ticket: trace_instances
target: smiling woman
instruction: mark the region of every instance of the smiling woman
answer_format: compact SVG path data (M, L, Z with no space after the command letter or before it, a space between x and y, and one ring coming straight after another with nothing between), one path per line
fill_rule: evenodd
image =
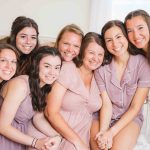
M17 50L20 56L20 58L18 64L18 74L24 74L28 73L29 65L28 67L27 62L31 61L31 57L32 55L37 49L39 45L38 38L39 31L38 30L38 26L34 20L30 18L28 18L24 16L19 16L14 20L12 24L10 36L7 38L6 39L6 43L8 43L14 46Z
M48 142L48 146L55 146L57 139L56 137L52 138L47 137L38 139L35 137L27 135L27 130L28 124L31 120L35 113L35 111L43 111L45 107L46 103L46 96L51 89L51 85L58 76L61 66L61 60L59 52L56 48L51 48L47 46L44 46L39 48L37 52L33 57L33 62L30 67L30 71L29 75L21 75L14 78L10 80L3 86L1 90L1 94L2 98L0 102L1 106L0 107L0 140L1 150L25 150L27 146L31 146L37 149L40 149L46 146L45 143Z
M77 61L74 63L73 61L63 62L62 68L60 74L58 78L54 84L52 90L48 95L47 101L47 105L45 110L45 114L47 118L61 136L62 134L63 139L60 145L59 149L64 150L89 150L90 130L91 125L93 118L93 113L99 110L102 104L101 99L99 95L98 88L96 84L95 79L93 75L93 71L97 68L102 65L105 51L103 47L103 41L99 34L92 32L88 32L83 38L80 51L78 57Z
M102 35L105 41L106 49L108 53L109 64L102 67L95 71L95 76L102 98L103 103L101 112L100 113L100 131L97 135L97 140L98 144L101 149L113 149L132 150L135 145L141 129L143 122L143 115L141 109L146 98L149 90L150 84L150 68L146 59L144 56L140 55L143 52L141 50L137 50L130 45L132 44L128 42L126 30L124 25L122 21L116 20L111 20L104 25L102 29ZM125 65L127 67L121 67Z
M139 48L145 52L148 59L150 65L150 15L146 11L138 9L138 10L131 11L130 14L129 12L125 18L125 23L127 30L128 36L131 43L138 48Z
M55 47L57 47L59 50L61 54L61 56L64 62L65 61L76 61L78 57L78 53L79 55L82 39L84 35L83 31L78 26L74 24L69 24L62 28L56 40Z
M17 68L17 63L19 56L19 54L16 49L12 46L8 44L0 44L0 83L3 83L1 82L6 81L13 77L15 75Z

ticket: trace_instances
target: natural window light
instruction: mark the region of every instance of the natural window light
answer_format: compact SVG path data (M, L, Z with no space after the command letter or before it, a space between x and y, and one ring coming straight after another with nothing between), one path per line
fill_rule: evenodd
M113 0L112 5L112 19L119 19L123 21L126 15L131 11L138 9L142 9L148 12L149 14L150 12L150 0Z
M113 19L118 19L124 21L125 16L130 12L137 9L142 9L146 11L150 14L150 0L91 0L90 17L90 19L89 30L92 31L100 32L101 30L101 29L106 22Z

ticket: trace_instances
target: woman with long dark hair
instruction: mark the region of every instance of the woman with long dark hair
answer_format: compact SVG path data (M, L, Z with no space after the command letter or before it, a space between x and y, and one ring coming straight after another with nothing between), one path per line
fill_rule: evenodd
M55 138L48 138L50 137L39 139L27 135L27 131L28 123L32 118L36 111L43 111L46 105L46 97L48 93L49 93L51 89L51 85L56 79L59 74L60 69L61 65L61 60L59 52L56 48L51 48L47 46L39 47L38 52L33 55L33 61L30 67L29 75L21 75L12 79L8 82L2 87L1 94L3 98L3 101L0 112L0 140L1 150L21 150L26 149L26 146L31 146L37 149L48 149L45 143L48 142L48 147L50 143L54 143L50 145L55 145ZM52 140L51 142L48 140Z
M95 71L95 76L102 98L103 103L102 108L100 112L100 131L97 136L99 147L102 149L120 150L120 149L125 150L132 150L135 145L141 129L143 121L143 117L141 109L146 98L149 90L150 84L150 68L148 64L147 60L144 56L144 53L140 50L133 48L128 41L126 30L124 25L121 21L117 20L111 20L104 25L102 29L102 36L105 42L107 52L108 64L101 67Z
M124 21L126 28L129 40L134 46L144 51L148 60L148 61L150 65L150 15L144 10L139 9L137 10L136 10L129 12L125 18L125 21Z
M31 64L32 58L31 58L34 52L38 50L37 49L39 46L39 37L38 39L39 32L37 23L31 18L29 18L25 16L18 16L13 22L11 27L11 31L9 37L4 38L5 40L5 43L8 43L14 46L17 50L19 54L20 60L19 58L18 67L18 75L26 74L30 71L28 70L30 65L28 65L29 61ZM0 41L4 43L4 41Z

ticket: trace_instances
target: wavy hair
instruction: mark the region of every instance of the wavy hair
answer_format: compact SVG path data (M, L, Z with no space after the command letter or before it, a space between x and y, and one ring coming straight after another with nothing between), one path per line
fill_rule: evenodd
M34 52L35 51L37 51L37 49L39 46L39 41L38 37L39 33L38 26L37 24L33 19L25 17L26 16L20 16L16 18L12 24L11 31L9 38L8 37L7 42L15 47L16 47L16 48L20 54L20 58L18 71L18 75L25 74L27 74L28 70L29 69L27 64L29 60L30 61L31 58L30 58ZM20 50L17 48L16 41L16 37L19 32L26 27L32 27L36 30L37 36L37 43L35 47L31 52L30 54L22 54Z
M136 48L129 40L127 34L127 32L125 26L123 22L119 20L110 20L112 21L108 21L103 27L101 32L102 36L102 37L104 40L105 42L104 35L105 37L105 32L109 29L116 26L120 28L123 34L128 41L128 49L127 49L129 53L129 54L134 55L136 55L141 54L145 56L145 52L140 50L141 49ZM111 63L113 55L109 52L106 46L106 42L105 44L105 48L107 52L106 51L107 55L107 62L108 64Z
M59 52L57 48L46 46L41 46L40 48L39 46L38 52L33 55L33 59L32 63L30 67L29 80L29 84L31 93L32 103L33 109L36 111L43 111L46 105L46 97L48 93L49 93L51 89L51 85L44 85L41 89L40 86L39 69L39 64L42 58L48 56L48 55L57 56L61 59L60 53Z
M36 30L37 36L38 37L39 33L38 26L37 24L33 19L25 17L26 16L20 16L16 18L12 24L10 36L9 42L11 42L9 43L16 47L16 37L19 32L26 27L32 27ZM38 38L37 37L37 44L35 48L36 49L37 49L39 41L38 42ZM19 48L18 51L20 52Z
M133 11L132 11L126 15L128 16L126 16L124 22L126 26L127 19L128 20L129 20L135 17L140 16L144 19L147 25L149 30L149 35L150 33L150 15L148 14L149 13L144 10L138 9ZM148 47L147 54L146 55L148 59L149 65L150 63L150 40L149 38ZM141 50L143 50L142 48Z

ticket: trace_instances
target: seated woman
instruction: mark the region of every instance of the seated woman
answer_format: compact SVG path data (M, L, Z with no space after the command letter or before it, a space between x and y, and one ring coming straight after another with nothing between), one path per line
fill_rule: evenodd
M56 40L55 47L58 48L59 51L61 55L62 60L65 61L76 61L77 57L79 53L82 40L83 36L84 36L82 30L77 25L73 24L69 24L62 28L58 35ZM29 122L28 130L28 134L38 137L53 136L59 135L60 136L51 126L50 124L45 118L43 114L38 112L34 115L33 120L32 122ZM30 150L34 148L30 147L28 149Z
M1 150L25 150L27 146L31 146L37 149L49 149L50 147L54 147L57 140L56 138L51 138L49 137L37 139L28 135L27 130L28 122L31 120L35 113L35 111L43 111L47 102L45 100L47 95L51 89L51 85L55 80L59 73L61 65L61 60L59 52L56 48L51 48L47 46L44 46L39 48L37 53L33 57L33 62L31 65L29 76L27 75L21 75L12 79L5 84L2 88L1 93L3 101L0 111L0 144Z
M143 117L141 109L146 98L149 90L150 84L150 68L147 59L142 55L141 55L143 51L133 48L128 41L126 32L124 24L118 20L113 20L106 23L102 29L102 35L105 41L107 51L108 55L108 65L103 66L95 71L95 76L102 98L103 103L102 108L100 112L100 131L97 136L97 141L101 149L121 150L133 150L140 132L142 125L143 121Z
M146 54L149 64L150 64L150 33L150 15L145 10L141 10L140 9L136 10L129 12L125 18L125 21L124 21L126 28L129 41L135 46L140 49L144 51Z
M145 52L147 60L149 60L148 61L150 65L150 17L149 13L144 10L138 9L133 11L132 11L127 14L124 21L126 28L128 36L128 38L131 43L138 48L139 48ZM149 118L150 114L150 93L149 91L149 95L145 102L143 110L144 112L144 122L138 142L140 142L137 144L135 149L141 146L142 147L147 144L149 147L148 149L150 149L150 116Z
M16 49L12 46L8 44L0 44L0 86L4 80L5 81L6 81L10 79L15 75L17 68L17 63L19 56L19 54Z
M4 83L10 79L15 75L17 68L17 63L19 56L19 55L16 49L12 46L8 44L2 44L1 42L0 47L0 90L1 88L4 84ZM2 98L0 94L0 106L2 102Z
M51 91L48 96L47 105L45 110L45 114L47 118L53 126L63 137L62 141L59 148L61 150L89 150L90 127L91 127L93 113L99 110L102 104L101 99L99 95L98 88L93 75L93 71L101 65L103 61L104 56L103 41L97 33L91 32L86 34L82 41L81 48L77 61L74 64L72 61L64 62L58 79L54 84Z
M19 58L18 66L18 70L17 74L22 75L22 74L26 74L30 71L28 70L30 65L28 65L29 61L31 61L31 57L33 53L37 51L37 49L39 46L39 36L38 38L39 33L38 26L36 22L31 18L30 18L23 16L18 16L13 22L11 28L10 36L8 37L6 37L0 40L0 43L8 43L14 46L17 50L19 54L20 60Z

